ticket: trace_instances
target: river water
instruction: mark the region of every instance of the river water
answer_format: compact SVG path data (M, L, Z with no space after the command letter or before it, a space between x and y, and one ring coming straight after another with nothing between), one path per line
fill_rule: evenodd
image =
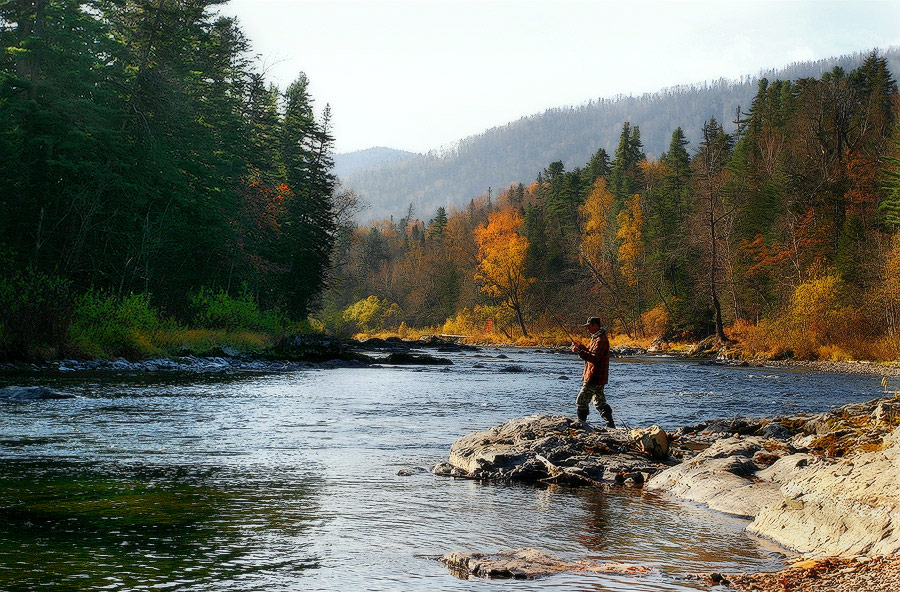
M312 370L266 375L199 376L168 373L110 374L0 375L0 385L46 384L77 395L76 399L0 403L0 591L50 590L331 591L344 590L595 590L678 591L704 589L689 577L691 573L777 570L787 552L742 531L747 522L639 488L613 487L605 490L489 484L435 477L425 471L400 477L400 469L427 468L446 458L451 443L459 437L531 413L572 413L582 364L572 355L532 350L483 350L451 354L453 366ZM613 359L608 396L618 422L632 427L658 424L667 430L719 417L815 412L880 395L879 378L783 369L714 367L674 358ZM433 557L454 550L488 552L532 546L570 560L627 561L652 567L652 575L639 577L563 574L527 582L456 579Z

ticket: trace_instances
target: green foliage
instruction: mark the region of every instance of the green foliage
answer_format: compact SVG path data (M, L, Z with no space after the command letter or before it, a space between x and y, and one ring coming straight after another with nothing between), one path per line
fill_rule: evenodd
M278 335L282 334L288 330L290 325L286 316L278 310L262 311L253 297L245 287L244 291L239 296L233 296L225 291L202 288L190 296L191 308L193 312L192 322L196 327L234 330L263 330Z
M174 328L172 321L162 322L158 312L151 306L149 294L134 294L121 298L92 289L76 299L73 320L69 329L69 346L75 354L90 358L110 358L121 357L136 359L161 354L162 350L153 343L154 333L163 328Z
M11 246L37 273L64 278L77 293L93 287L105 293L153 293L155 302L182 319L188 316L186 295L206 286L214 291L245 282L265 307L286 309L303 318L325 285L334 231L333 180L327 112L320 118L314 113L305 75L286 91L284 112L279 112L280 90L265 85L263 74L254 70L251 47L233 18L217 16L219 0L110 2L105 0L47 0L39 2L0 2L0 210L0 242Z
M365 332L379 331L396 328L399 324L400 309L398 305L373 295L370 296L353 304L345 309L342 314L343 320L356 325L360 331Z
M57 355L65 342L66 332L72 313L73 305L69 282L62 278L45 274L30 268L23 271L12 270L0 262L0 339L0 358L31 360L45 359Z

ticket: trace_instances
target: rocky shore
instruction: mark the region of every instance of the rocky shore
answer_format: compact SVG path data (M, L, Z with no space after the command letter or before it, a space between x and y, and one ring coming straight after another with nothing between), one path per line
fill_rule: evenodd
M201 356L187 349L171 357L142 360L57 360L41 364L14 362L0 363L0 372L110 372L119 373L176 372L200 374L228 374L249 372L264 373L288 372L313 368L324 369L364 367L375 365L453 365L450 360L438 355L442 353L475 350L475 347L446 341L433 336L413 341L398 339L342 340L325 336L294 335L283 340L270 351L257 354L248 354L229 347L219 347Z
M900 559L900 399L882 398L818 414L759 419L720 420L684 427L668 435L657 428L631 431L596 427L559 415L537 415L514 419L499 426L458 439L452 446L447 461L434 466L435 475L482 480L557 483L592 487L644 486L704 504L712 509L751 519L749 530L802 554L808 564L798 564L779 574L715 574L707 577L709 585L728 583L739 590L895 590ZM829 580L829 588L819 588L796 583L786 588L783 581L822 581Z

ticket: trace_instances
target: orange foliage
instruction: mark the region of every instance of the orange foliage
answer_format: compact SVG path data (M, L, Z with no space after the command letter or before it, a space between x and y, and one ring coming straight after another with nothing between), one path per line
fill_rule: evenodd
M522 216L515 210L501 210L490 214L488 225L475 229L475 239L479 249L479 261L475 277L482 285L481 290L491 296L504 299L509 306L517 308L521 302L527 287L537 280L525 276L524 267L528 243L527 239L518 233L524 222Z

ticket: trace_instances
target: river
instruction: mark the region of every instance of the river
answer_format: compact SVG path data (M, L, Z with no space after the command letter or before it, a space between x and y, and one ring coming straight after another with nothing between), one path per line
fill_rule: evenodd
M0 591L50 590L331 591L344 590L592 590L679 591L705 589L687 576L697 572L771 571L781 568L786 551L742 531L747 522L639 488L613 487L607 490L489 484L435 477L426 471L400 477L400 469L427 468L446 458L451 443L460 436L532 413L572 413L582 364L573 356L545 350L486 350L448 354L453 366L307 370L282 374L190 375L175 373L107 373L0 374L0 386L45 384L77 395L75 399L0 403ZM631 427L658 424L667 430L719 417L814 412L880 396L879 378L798 370L707 366L676 358L613 359L608 396L618 422ZM456 579L433 557L454 550L487 552L531 546L571 560L624 561L650 566L654 573L641 577L561 574L527 583Z

